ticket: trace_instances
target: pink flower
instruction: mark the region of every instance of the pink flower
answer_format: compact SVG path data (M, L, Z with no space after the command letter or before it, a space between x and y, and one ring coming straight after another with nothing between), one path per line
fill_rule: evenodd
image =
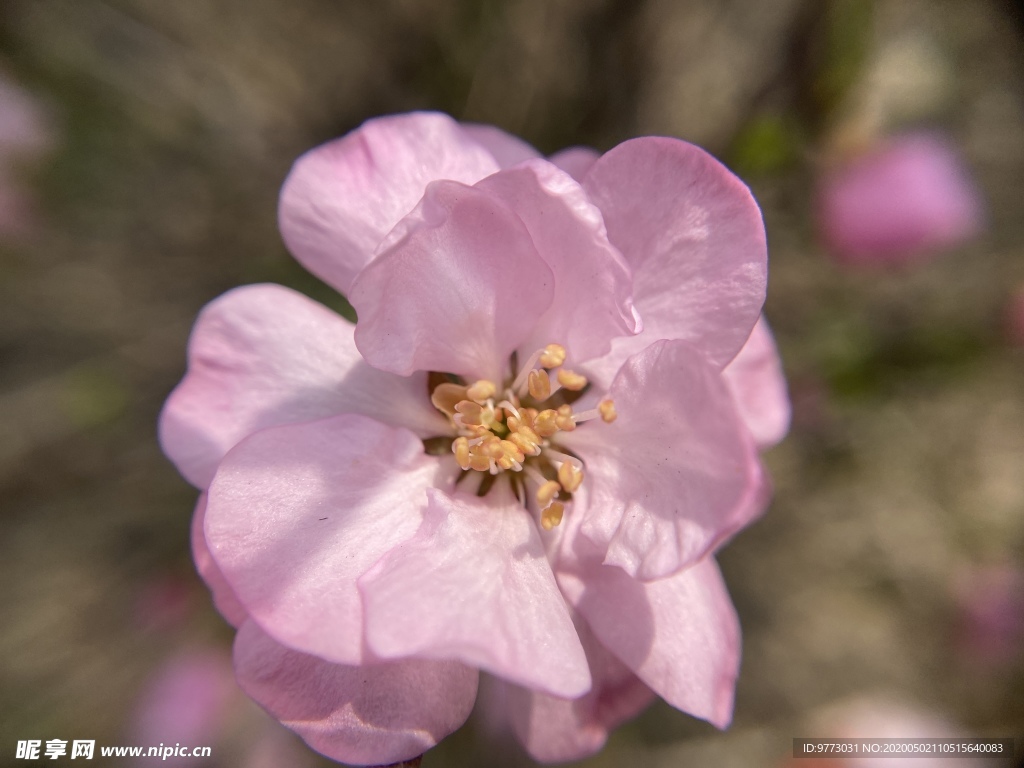
M980 231L982 223L982 206L979 194L952 146L939 136L930 134L911 134L892 139L828 173L819 187L819 221L824 242L843 261L862 264L905 264L941 250L964 243Z
M382 764L415 757L462 724L473 706L480 669L495 676L506 715L528 751L542 761L570 760L599 750L609 731L660 695L674 706L723 727L730 721L739 657L739 624L711 553L763 509L767 493L756 447L780 440L788 425L788 404L774 343L759 314L765 290L766 248L760 213L744 185L700 149L670 138L636 138L601 156L580 148L547 161L518 139L486 126L461 126L443 115L422 113L381 118L300 158L281 191L280 220L287 246L306 267L349 297L360 318L356 327L288 288L266 285L237 288L204 308L190 341L188 374L169 399L160 422L163 449L202 494L193 522L194 557L221 613L236 626L235 668L244 690L320 752L347 763Z
M1024 569L1008 562L969 569L959 574L954 592L958 605L959 620L958 639L961 652L975 665L996 670L1010 665L1024 655Z
M147 682L131 714L126 736L129 743L146 747L179 748L178 753L161 757L161 764L169 766L195 765L203 762L190 755L193 749L210 748L219 765L238 764L238 759L247 768L266 768L284 766L291 768L311 765L310 753L302 748L291 734L252 706L235 684L232 673L231 658L219 649L201 648L190 650L162 663ZM141 758L135 763L141 766L153 761Z
M138 704L130 729L129 738L135 744L155 746L161 744L173 747L178 744L190 747L210 745L217 737L228 717L231 695L235 691L226 654L210 651L193 651L163 664L148 684ZM166 765L183 765L195 761L192 757L171 756Z
M832 705L817 712L805 732L837 739L868 739L877 741L908 739L920 740L961 738L967 735L959 725L934 712L926 710L916 704L900 702L882 694L870 694ZM793 757L785 763L786 768L797 768L808 765L832 768L979 768L990 761L969 756L922 754L888 757L883 754L863 754L848 758L841 757L824 758L819 761Z

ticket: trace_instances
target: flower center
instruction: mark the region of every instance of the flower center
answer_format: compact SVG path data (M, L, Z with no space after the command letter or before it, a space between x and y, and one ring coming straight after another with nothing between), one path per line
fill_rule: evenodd
M572 405L589 385L586 377L564 367L566 353L564 347L553 343L534 353L511 382L502 388L490 380L478 380L469 385L448 381L437 384L431 392L431 402L449 418L456 434L450 448L465 477L474 472L486 474L480 485L481 495L488 490L497 476L507 473L518 498L526 505L529 491L537 501L542 528L549 530L561 522L565 507L584 480L584 466L579 458L558 445L558 433L574 431L580 423L599 418L608 424L616 419L614 403L606 398L594 410L574 412Z

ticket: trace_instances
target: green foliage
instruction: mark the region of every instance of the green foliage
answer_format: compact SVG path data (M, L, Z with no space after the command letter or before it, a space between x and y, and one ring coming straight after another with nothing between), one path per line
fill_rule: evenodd
M851 87L855 84L864 68L871 47L874 18L874 0L830 0L824 11L821 33L821 61L812 86L814 98L820 110L827 114L835 110Z
M787 169L794 166L799 156L798 130L794 122L783 115L768 114L755 117L742 128L737 136L729 153L730 166L741 176L760 175L769 174Z
M88 428L106 425L115 421L123 415L128 405L130 394L121 381L107 368L96 366L84 365L72 369L65 374L61 407L71 422L78 428Z

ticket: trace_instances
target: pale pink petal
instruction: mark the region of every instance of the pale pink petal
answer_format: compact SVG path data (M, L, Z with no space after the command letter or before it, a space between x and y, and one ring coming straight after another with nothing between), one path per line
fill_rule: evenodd
M189 343L189 372L167 400L160 418L160 439L164 450L188 480L201 489L207 487L223 454L249 434L272 425L317 419L345 412L361 413L391 425L408 427L423 438L447 432L448 424L429 403L425 373L404 378L382 373L363 361L355 347L352 324L297 292L277 285L253 285L234 289L209 304L199 316Z
M217 610L228 623L237 628L247 619L248 614L227 582L209 551L206 543L204 530L207 497L204 492L199 498L192 518L191 531L191 544L193 559L200 577L212 593L212 599Z
M383 555L416 532L427 500L425 490L435 483L440 463L424 454L422 442L409 431L389 427L359 415L344 415L319 421L271 428L250 436L226 455L209 490L205 526L206 541L221 571L252 619L279 642L329 661L354 664L366 659L362 638L362 607L356 580Z
M515 211L526 227L538 252L554 274L554 298L547 310L535 320L533 330L519 350L525 357L555 341L565 346L572 361L583 361L606 354L613 338L635 333L637 325L632 306L632 281L629 269L619 252L608 242L601 214L588 200L582 188L570 176L544 160L533 160L487 178L477 184L478 188L496 195Z
M359 316L355 340L366 361L378 368L406 376L416 370L434 370L501 381L510 353L521 344L551 302L554 290L553 273L538 254L521 219L493 194L452 182L437 182L430 185L420 206L390 235L382 253L355 279L349 298Z
M476 123L460 123L461 127L466 134L489 152L501 168L507 168L529 159L540 158L541 154L529 144L521 139L495 126Z
M299 734L312 748L332 759L355 765L385 765L411 759L427 751L465 722L473 706L479 673L455 662L407 660L358 666L334 664L281 646L249 620L241 627L234 646L235 668L240 687L286 726Z
M456 122L444 114L420 112L372 119L348 135L309 151L297 160L282 188L279 209L280 230L289 249L306 268L335 288L346 293L355 275L372 259L375 249L392 227L415 207L429 182L446 178L471 184L499 169L490 154L464 133Z
M724 369L723 376L736 401L741 417L760 448L767 448L779 442L788 432L791 415L791 407L785 377L774 339L766 320L762 314L749 338L734 360Z
M629 574L645 580L666 576L696 561L762 510L751 499L762 494L762 472L753 443L740 421L731 396L719 372L695 349L683 341L660 341L628 360L614 380L608 395L614 401L619 417L609 425L597 420L559 438L584 460L588 501L582 522L584 535L607 549L605 562L623 567Z
M634 300L645 325L642 335L616 344L613 355L619 362L657 339L681 339L691 342L721 368L741 349L759 315L765 296L767 261L765 233L759 208L745 185L717 161L698 147L670 138L640 138L622 143L598 159L588 172L582 184L604 216L610 241L623 253L634 273Z
M584 620L577 616L575 624L589 661L593 684L591 691L577 699L560 698L509 683L501 683L505 688L502 702L517 737L532 757L541 762L561 762L581 759L597 752L603 747L611 730L641 713L655 699L655 694L596 639Z
M825 242L841 258L849 262L866 264L905 263L927 253L960 244L980 232L983 216L980 195L951 144L937 135L911 134L890 141L825 175L819 189L820 225Z
M367 644L381 658L418 657L459 660L525 686L568 697L580 696L589 689L591 681L584 652L545 556L535 524L504 483L499 485L484 499L460 493L450 496L438 490L427 491L430 500L422 526L414 538L391 551L359 584L364 597Z
M740 661L740 631L738 619L715 561L711 556L670 577L646 583L630 578L622 569L593 562L579 572L559 571L559 583L567 597L588 622L598 640L628 666L644 682L671 705L724 729L731 720L735 685Z
M576 181L581 181L592 166L600 156L599 152L589 147L581 146L575 146L557 152L549 157L549 161L571 175Z

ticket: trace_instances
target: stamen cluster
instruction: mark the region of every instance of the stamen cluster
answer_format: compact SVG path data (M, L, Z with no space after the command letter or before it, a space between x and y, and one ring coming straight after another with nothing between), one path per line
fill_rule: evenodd
M616 418L613 401L605 399L592 411L575 413L569 403L540 407L561 390L577 393L589 386L586 377L563 367L566 355L564 347L553 343L534 353L512 383L501 391L501 399L496 401L498 386L490 380L479 380L469 385L445 382L435 387L431 395L431 402L449 417L458 434L450 447L461 469L496 475L508 471L522 474L514 488L524 485L527 477L536 486L535 497L541 513L541 524L547 531L561 522L567 502L584 481L583 464L578 458L556 449L553 439L560 432L571 432L582 422L599 417L608 424ZM550 371L557 368L553 385Z

